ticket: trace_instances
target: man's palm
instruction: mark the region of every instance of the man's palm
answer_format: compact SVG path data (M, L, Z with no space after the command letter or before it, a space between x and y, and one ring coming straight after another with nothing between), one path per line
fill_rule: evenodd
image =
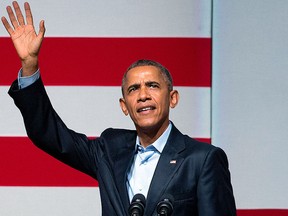
M13 42L17 52L22 61L30 57L34 57L38 55L41 44L41 39L37 38L34 28L32 25L25 25L23 26L18 26L11 35L11 38Z

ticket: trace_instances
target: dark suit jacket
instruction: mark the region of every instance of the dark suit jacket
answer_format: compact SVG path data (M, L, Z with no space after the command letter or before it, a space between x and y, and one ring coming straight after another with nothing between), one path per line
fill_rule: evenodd
M19 91L17 80L13 83L9 91L16 105L20 110L23 116L27 134L34 144L49 154L67 164L97 179L99 183L102 207L102 214L106 216L128 216L129 199L126 184L126 178L135 153L136 130L108 129L103 132L100 137L90 141L85 135L77 133L67 128L54 110L46 93L41 78L33 84ZM145 216L156 215L156 206L168 193L174 197L174 207L173 216L231 216L236 215L235 205L226 155L221 149L211 145L199 142L183 134L173 125L168 141L161 155L152 180L146 201Z

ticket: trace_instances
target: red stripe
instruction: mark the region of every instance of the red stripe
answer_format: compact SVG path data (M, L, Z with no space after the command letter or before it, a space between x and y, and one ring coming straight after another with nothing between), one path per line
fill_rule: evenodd
M1 175L0 182L0 186L97 186L98 184L96 180L64 164L53 158L36 147L35 147L27 137L0 137L0 171Z
M237 210L237 216L288 216L288 210L286 209L252 209L246 210L240 209L242 210Z
M211 87L211 38L45 38L40 55L41 60L40 65L45 84L48 85L74 85L119 86L121 82L122 75L128 66L137 59L146 58L152 59L158 61L167 67L171 72L174 78L174 85L181 86L192 86ZM9 85L15 78L20 65L17 55L9 38L0 38L1 42L1 49L0 58L1 60L0 69L3 73L0 81L0 85Z
M194 138L197 140L201 142L203 142L211 144L211 138Z

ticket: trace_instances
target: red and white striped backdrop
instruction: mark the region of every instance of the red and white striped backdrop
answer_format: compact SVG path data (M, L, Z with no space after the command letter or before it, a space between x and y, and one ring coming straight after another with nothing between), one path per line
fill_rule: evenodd
M121 95L120 86L123 73L129 65L137 59L146 58L153 59L165 65L171 72L174 78L175 87L179 90L181 99L178 107L172 111L171 118L180 130L194 137L210 142L210 125L211 50L210 24L211 8L211 2L196 0L191 1L183 0L177 2L164 0L156 1L138 1L124 0L120 2L96 1L81 3L74 1L69 2L62 0L55 2L30 0L36 27L40 19L45 19L47 32L40 54L40 67L43 80L54 107L70 128L86 134L91 137L97 136L107 127L133 128L131 120L122 114L118 102ZM2 76L0 80L0 99L1 103L0 122L0 170L1 174L0 183L0 215L30 215L101 215L98 186L95 180L57 161L33 146L26 136L21 116L12 101L6 93L11 83L16 77L20 64L12 44L3 27L1 27L0 40L1 48L0 57L1 61L0 68ZM3 7L11 2L5 1L1 5L1 16L4 11Z
M123 115L117 100L121 97L120 83L123 73L129 64L137 58L152 58L164 63L172 71L175 82L175 88L179 89L181 96L180 106L172 112L172 119L178 127L193 137L210 140L210 57L211 42L209 38L102 38L46 38L41 51L41 73L49 95L55 108L65 121L68 126L89 136L98 136L107 126L133 128L130 118ZM38 153L25 136L22 120L12 101L7 95L3 95L6 106L2 107L4 112L1 130L1 143L7 152L2 156L15 165L19 163L14 160L20 158L23 151L34 152L37 157ZM6 58L3 71L7 71L12 77L7 76L2 82L6 86L14 79L18 68L18 64L12 71L10 67L18 59L2 54L0 58ZM24 160L21 164L32 171L33 178L30 183L27 178L27 185L44 185L50 183L39 183L34 169L43 169L42 163L36 163L32 170L30 161ZM22 180L11 175L8 179L0 179L1 184L23 185ZM5 50L13 50L9 37L5 38L3 43ZM62 185L63 180L59 178L59 183L55 182L50 184ZM23 172L24 179L27 171L21 169L16 173ZM75 55L76 49L82 56ZM69 185L80 184L72 181ZM190 119L187 123L183 123L185 119ZM12 153L19 156L11 157ZM52 57L51 52L57 52ZM45 182L51 181L45 177ZM26 141L29 145L22 145ZM62 169L59 175L63 174ZM165 54L160 54L165 50ZM6 93L6 88L2 91Z
M81 3L77 1L66 1L30 0L36 27L40 19L45 19L47 31L40 55L40 67L43 80L54 107L69 127L92 137L98 136L106 127L134 128L131 120L123 115L117 101L121 97L120 84L123 73L132 62L141 58L153 59L165 65L171 72L174 78L174 84L180 93L180 104L171 112L171 119L181 131L195 138L210 142L211 136L211 6L211 0L177 0L139 1L123 0L116 2L99 0ZM94 215L101 215L99 191L95 180L57 161L33 146L26 136L21 116L7 92L10 84L16 78L20 63L3 25L0 29L0 69L1 73L0 86L0 173L0 215L10 216L21 215L27 216ZM285 215L274 211L241 210L238 215ZM1 2L0 15L5 13L5 6L12 2L5 0Z

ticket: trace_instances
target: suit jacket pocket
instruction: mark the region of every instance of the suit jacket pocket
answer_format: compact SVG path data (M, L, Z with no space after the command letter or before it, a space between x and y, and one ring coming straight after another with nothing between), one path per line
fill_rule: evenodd
M191 192L186 192L188 193L174 194L174 201L173 205L174 211L172 212L177 212L177 215L187 215L191 216L199 214L198 213L196 195Z

